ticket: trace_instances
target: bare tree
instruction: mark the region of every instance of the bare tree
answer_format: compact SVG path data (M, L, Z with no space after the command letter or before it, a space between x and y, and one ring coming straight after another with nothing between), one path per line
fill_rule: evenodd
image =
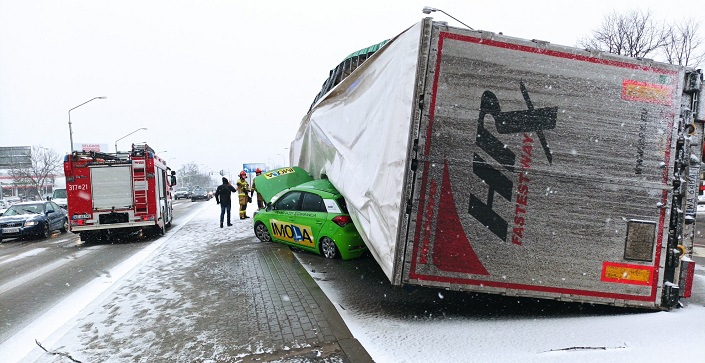
M211 183L210 172L205 172L200 170L199 165L193 162L189 162L180 168L178 174L180 174L180 180L179 184L183 186L187 185L192 186L199 185L205 187L209 187Z
M667 63L688 66L698 67L703 61L705 57L705 53L697 51L701 48L703 41L697 34L701 24L693 19L687 19L673 26L669 30L669 35L668 44L663 48Z
M599 29L593 31L592 37L579 40L578 44L583 47L631 57L643 58L657 56L659 51L669 42L669 33L668 29L654 20L651 11L632 10L625 14L611 13L605 17Z
M39 146L32 146L31 153L31 164L19 164L10 168L9 173L12 178L15 185L23 185L30 186L32 191L26 196L35 195L41 195L41 191L55 176L61 172L62 164L62 157L56 151Z

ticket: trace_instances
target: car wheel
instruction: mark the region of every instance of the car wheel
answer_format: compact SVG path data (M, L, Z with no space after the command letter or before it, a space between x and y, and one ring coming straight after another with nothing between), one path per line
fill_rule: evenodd
M320 242L320 246L321 254L325 257L331 259L337 258L339 255L338 249L333 240L327 237L323 237Z
M69 225L68 220L66 217L63 222L63 224L61 228L60 227L60 232L62 233L66 233L68 231Z
M50 237L50 229L48 223L45 223L43 227L42 232L40 236L45 239Z
M255 234L260 241L265 242L270 242L273 240L272 239L268 231L266 226L261 222L257 222L254 227L255 233Z

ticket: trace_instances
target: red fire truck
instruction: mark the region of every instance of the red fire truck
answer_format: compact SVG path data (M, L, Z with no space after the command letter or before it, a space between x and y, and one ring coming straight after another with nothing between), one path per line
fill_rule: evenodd
M146 144L133 144L130 152L110 154L91 151L75 151L65 157L64 166L66 181L68 211L71 231L80 235L82 241L108 240L115 236L137 233L155 234L164 234L173 217L171 186L176 184L175 172L168 168L165 161L156 155L153 149Z

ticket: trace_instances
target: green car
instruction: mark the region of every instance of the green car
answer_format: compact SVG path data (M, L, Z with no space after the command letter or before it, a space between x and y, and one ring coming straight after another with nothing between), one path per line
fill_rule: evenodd
M304 170L298 167L287 167L265 172L253 179L258 191L268 203L265 209L258 210L253 216L254 230L257 237L264 242L274 241L323 255L327 258L340 258L346 260L358 257L367 251L366 245L355 227L349 214L343 197L328 180L315 180Z

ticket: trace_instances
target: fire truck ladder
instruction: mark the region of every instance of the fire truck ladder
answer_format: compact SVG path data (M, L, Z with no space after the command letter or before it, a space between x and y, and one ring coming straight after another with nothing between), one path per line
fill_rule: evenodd
M139 167L133 165L133 184L134 194L135 214L148 214L147 189L147 180L145 170L145 165L143 164Z

